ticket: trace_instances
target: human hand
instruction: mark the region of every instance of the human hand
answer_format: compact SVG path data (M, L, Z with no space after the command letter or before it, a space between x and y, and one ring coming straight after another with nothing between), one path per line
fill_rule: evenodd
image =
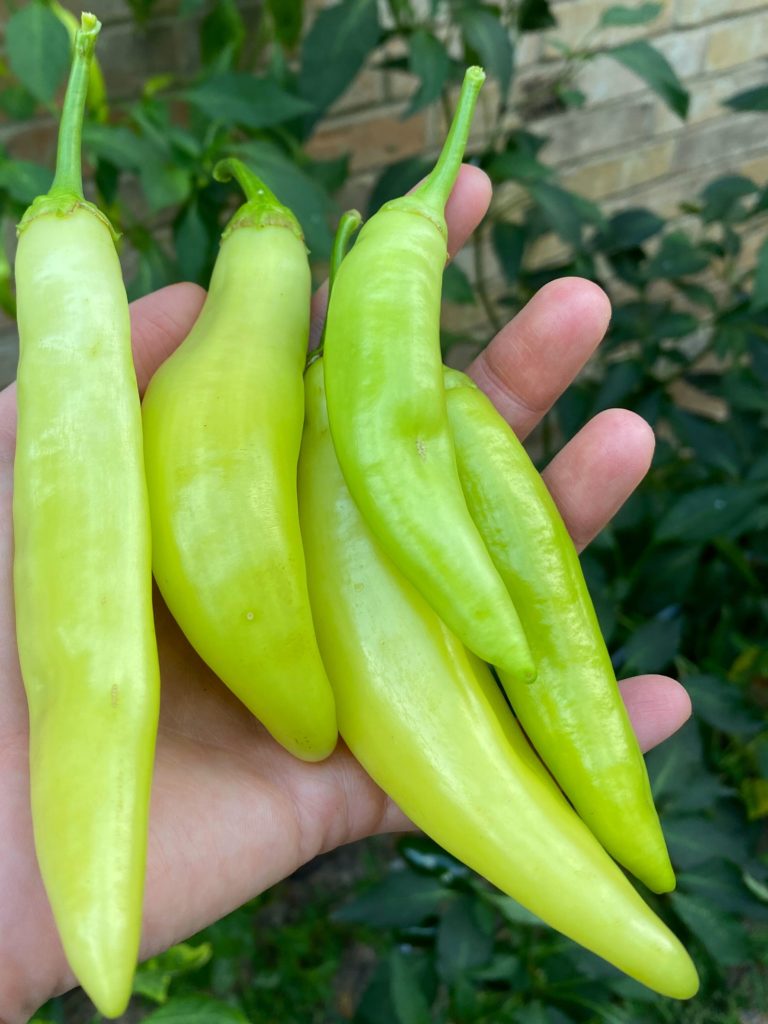
M163 690L151 816L142 956L152 955L216 920L320 853L371 834L407 828L408 822L358 766L343 744L322 764L307 764L290 757L199 660L158 599L156 613ZM4 661L0 692L0 832L6 837L0 857L0 1024L24 1024L42 1002L74 985L58 940L35 860L29 807L26 705L16 653L13 616L11 496L16 407L13 385L0 394L0 657ZM586 362L601 339L609 318L608 300L598 287L580 279L563 279L544 287L476 360L469 371L521 436L526 436ZM610 410L594 418L562 450L543 474L577 546L584 547L612 517L647 472L654 444L651 429L630 411ZM142 391L156 368L184 339L199 312L205 294L194 285L174 285L132 304L135 364ZM622 682L622 692L642 747L648 750L676 730L687 718L691 707L683 688L669 678L646 676ZM456 253L479 222L490 200L490 184L482 171L465 166L448 205L449 249ZM326 292L322 288L314 300L313 337L320 333Z

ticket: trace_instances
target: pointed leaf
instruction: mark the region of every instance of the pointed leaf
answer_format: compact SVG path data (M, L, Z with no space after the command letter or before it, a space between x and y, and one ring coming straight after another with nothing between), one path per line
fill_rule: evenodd
M409 69L420 81L419 87L414 94L404 115L405 119L438 99L450 73L450 58L442 42L425 30L419 29L409 37Z
M663 9L663 3L647 2L632 6L618 5L608 8L602 12L598 23L600 28L619 27L627 27L645 24L656 19Z
M604 52L644 80L666 103L682 120L687 117L689 102L689 94L680 81L676 73L661 52L644 40L638 40L609 49Z
M63 25L45 5L34 0L10 16L5 28L5 49L10 67L18 79L33 96L43 103L50 103L64 80L70 64L70 45L68 33Z
M738 93L724 101L725 105L730 108L737 111L768 111L768 85L763 85Z
M181 96L215 122L231 122L255 129L263 128L293 119L311 109L311 104L301 98L284 91L273 78L258 78L247 73L234 71L216 74L185 90Z
M514 51L509 31L488 7L472 7L459 11L458 22L467 46L477 54L486 71L498 80L502 97L506 96L512 76Z

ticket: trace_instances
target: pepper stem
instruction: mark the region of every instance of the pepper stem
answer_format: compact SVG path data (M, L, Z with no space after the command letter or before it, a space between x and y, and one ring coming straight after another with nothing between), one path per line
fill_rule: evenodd
M242 161L233 157L220 160L213 169L213 177L221 183L235 179L246 196L246 203L239 208L229 222L223 234L224 239L236 228L245 226L258 227L273 225L289 227L303 242L303 235L298 221L290 209L284 205L258 176Z
M462 162L470 131L473 116L478 96L486 77L483 69L473 65L466 70L457 106L444 144L436 165L420 186L415 189L413 195L425 201L429 205L443 211L456 180Z
M357 231L362 222L362 215L356 210L349 210L342 215L338 224L333 244L329 269L328 288L328 303L326 311L326 316L320 340L316 348L309 353L306 369L323 355L327 318L327 312L335 279L340 266L347 253L352 235Z
M90 77L91 64L101 24L93 14L83 12L80 27L75 35L73 59L64 101L58 136L56 169L49 195L69 195L83 200L81 143L83 118Z

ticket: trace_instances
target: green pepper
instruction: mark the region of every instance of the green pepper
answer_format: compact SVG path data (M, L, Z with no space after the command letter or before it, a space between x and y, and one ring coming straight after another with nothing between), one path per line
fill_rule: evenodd
M147 838L148 809L159 700L159 677L152 611L150 525L143 465L140 404L131 350L128 304L109 222L83 195L80 167L81 126L91 60L100 24L92 15L83 14L61 120L55 180L48 195L36 199L21 221L16 266L20 355L18 374L18 431L14 477L14 583L18 650L29 706L31 798L35 843L39 866L67 959L76 977L105 1016L120 1016L129 1000L139 946Z
M526 741L487 666L467 651L387 556L364 521L345 484L332 444L324 393L323 360L317 360L306 372L306 424L299 466L299 499L311 598L319 644L334 689L341 735L362 766L413 822L439 844L554 927L656 991L677 998L690 998L698 988L697 972L682 945L651 910L572 809Z
M458 636L477 654L524 680L533 678L535 670L515 608L469 514L457 472L444 396L439 336L441 282L447 255L444 207L458 173L483 75L479 67L467 70L456 114L436 168L411 195L388 202L362 229L353 248L339 268L329 305L325 343L329 415L333 439L347 485L383 548Z
M481 390L465 374L445 369L448 409L462 484L470 511L517 607L538 668L536 682L523 685L512 675L499 668L499 677L525 732L578 812L607 850L653 891L672 891L676 883L653 800L644 760L626 712L575 549L553 499L517 437Z
M337 736L333 695L317 648L309 603L296 497L296 471L304 413L303 371L308 341L311 280L301 229L292 213L238 160L220 163L215 173L222 179L234 174L246 192L247 202L235 213L225 232L204 306L189 336L153 376L143 401L146 468L152 519L154 574L163 597L194 649L290 753L307 760L319 760L332 752Z

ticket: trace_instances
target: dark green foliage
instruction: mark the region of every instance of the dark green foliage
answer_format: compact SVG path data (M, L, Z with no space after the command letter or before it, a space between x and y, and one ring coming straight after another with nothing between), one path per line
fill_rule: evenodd
M541 154L545 139L506 125L517 33L552 28L557 9L544 0L522 0L514 10L472 0L423 4L390 0L386 20L375 0L346 0L320 10L307 25L301 0L267 0L254 32L252 8L233 0L180 0L178 15L199 28L199 65L187 79L159 76L84 131L96 197L109 211L130 254L132 298L179 278L207 283L225 221L241 200L235 188L212 182L212 168L220 157L236 153L251 164L301 220L313 258L327 257L348 159L316 162L306 148L327 108L355 85L360 70L378 65L411 72L415 87L404 117L438 100L448 108L462 70L447 42L458 42L466 59L481 60L499 87L485 114L492 129L484 151L472 154L499 189L512 183L527 199L510 214L494 207L482 227L471 273L453 266L445 274L446 299L485 311L488 336L548 280L575 272L599 281L614 298L612 324L590 371L560 399L539 433L541 464L595 412L620 404L647 418L657 433L656 455L646 482L581 559L619 673L668 672L682 677L693 699L694 720L647 758L679 880L677 893L651 900L693 951L703 976L702 994L686 1008L659 998L560 937L424 838L404 838L387 871L375 865L360 893L293 879L139 970L133 1020L329 1024L352 1019L358 1024L723 1024L768 1004L765 960L768 953L768 866L761 841L768 812L768 732L765 727L768 622L768 241L748 260L745 240L768 208L768 186L734 173L714 179L670 221L643 207L610 214L564 188ZM0 65L0 104L7 118L27 118L55 103L67 69L67 34L43 0L30 0L6 22L6 66ZM600 48L600 29L643 24L658 16L662 5L646 1L604 9L589 50L562 44L563 75L552 83L548 110L581 103L577 69L603 52L639 76L682 118L689 96L665 58L646 41ZM51 170L0 151L0 222L11 222L50 182ZM368 213L415 184L431 165L417 155L385 169L371 191ZM768 85L728 99L733 113L768 110ZM547 235L559 238L561 254L553 265L532 266L531 248ZM362 982L347 992L344 957L359 948L365 952ZM39 1014L38 1022L88 1020L59 999ZM9 266L0 258L0 305L12 311ZM153 14L154 0L132 0L132 10L142 23ZM492 300L486 287L489 272L498 272L505 290ZM447 330L443 347L469 339ZM398 42L396 58L379 44Z

